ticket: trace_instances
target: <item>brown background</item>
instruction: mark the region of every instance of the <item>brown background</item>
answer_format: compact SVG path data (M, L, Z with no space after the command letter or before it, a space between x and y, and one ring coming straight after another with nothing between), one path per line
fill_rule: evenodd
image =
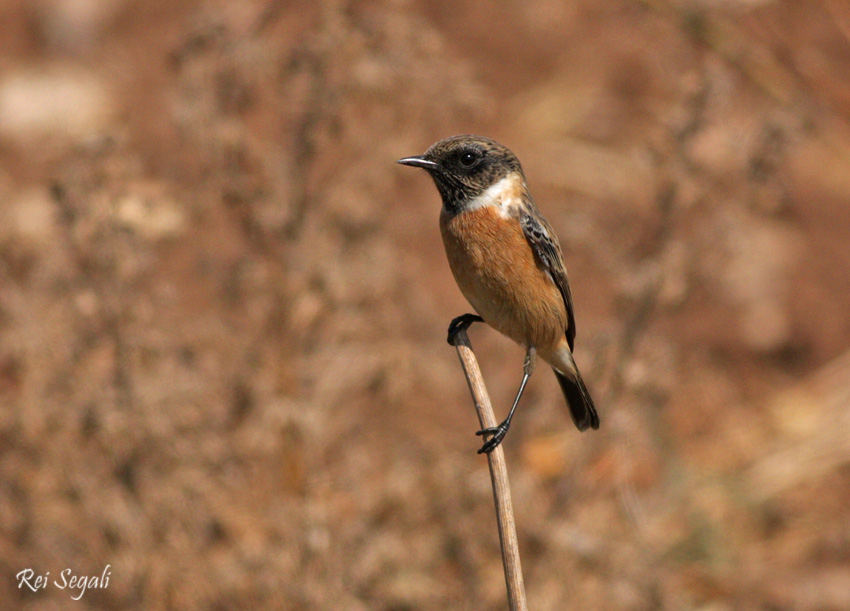
M544 368L534 376L506 444L531 609L820 610L850 609L850 7L839 0L786 1L582 0L315 2L8 0L0 9L0 609L324 609L331 610L504 609L504 587L485 459L475 455L477 425L456 357L443 338L450 318L469 309L451 279L437 229L438 197L427 175L393 164L449 134L471 132L496 137L520 155L537 202L562 237L578 318L577 358L600 407L602 429L581 435L570 424L554 379ZM521 375L522 350L480 325L471 334L499 413L504 414ZM108 562L113 570L108 589L88 591L78 603L54 587L35 593L16 588L21 569L99 575Z

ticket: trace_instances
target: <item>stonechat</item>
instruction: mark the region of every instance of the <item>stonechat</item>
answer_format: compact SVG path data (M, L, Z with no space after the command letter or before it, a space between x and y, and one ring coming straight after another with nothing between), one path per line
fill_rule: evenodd
M478 431L486 440L479 452L489 453L504 439L520 399L534 367L537 354L552 367L564 394L574 423L580 431L599 428L599 417L572 355L576 330L571 294L560 245L552 228L538 210L529 192L520 162L508 148L488 138L470 135L460 135L441 140L430 147L424 155L402 158L398 163L424 169L431 175L442 198L440 228L448 260L458 287L478 314L465 314L454 319L449 327L449 342L453 343L454 335L474 322L485 322L527 349L520 387L507 417L499 426Z

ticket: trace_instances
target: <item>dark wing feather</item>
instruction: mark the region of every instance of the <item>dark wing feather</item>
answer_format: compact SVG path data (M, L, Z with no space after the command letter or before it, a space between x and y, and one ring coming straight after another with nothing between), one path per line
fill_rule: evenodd
M520 215L520 222L525 236L535 254L537 260L558 288L563 298L566 307L567 317L566 335L571 352L572 351L576 332L572 301L567 275L560 247L556 236L550 225L539 215L533 215L523 211Z

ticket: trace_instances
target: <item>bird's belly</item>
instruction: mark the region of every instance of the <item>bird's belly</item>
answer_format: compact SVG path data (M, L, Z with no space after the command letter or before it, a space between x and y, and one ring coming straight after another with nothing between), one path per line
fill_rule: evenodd
M546 272L539 267L518 222L505 218L492 208L483 208L441 218L441 228L447 255L452 272L461 291L473 307L491 327L523 345L532 345L543 350L555 346L564 339L567 324L565 303L559 291Z

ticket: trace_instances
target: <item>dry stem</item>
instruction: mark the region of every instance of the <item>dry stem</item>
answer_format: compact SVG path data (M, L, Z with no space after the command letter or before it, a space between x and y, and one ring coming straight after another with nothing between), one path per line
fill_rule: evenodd
M512 504L504 452L500 444L488 454L488 459L496 509L496 513L508 596L509 607L511 611L527 611L527 606ZM486 428L495 427L498 423L495 417L487 390L478 364L465 329L455 335L454 344L457 350L470 389L481 427Z

